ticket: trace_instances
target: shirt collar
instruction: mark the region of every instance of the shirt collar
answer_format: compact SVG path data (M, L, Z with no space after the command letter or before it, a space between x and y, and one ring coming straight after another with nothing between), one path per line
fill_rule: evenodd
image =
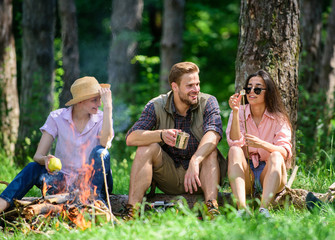
M69 106L71 107L66 108L65 112L64 110L63 118L69 122L70 123L72 123L73 122L72 117L72 112L73 106Z
M252 117L251 114L250 104L247 104L246 107L245 112L247 120L249 117L251 118ZM272 119L275 119L275 117L272 113L268 112L267 108L266 107L264 114L262 115Z
M73 106L71 106L67 108L66 109L64 113L63 118L69 122L69 123L73 123L72 114ZM97 114L92 114L91 113L89 122L91 122L95 123L99 121L99 116L98 118L99 109Z
M267 108L264 113L264 115L270 118L275 119L275 118L274 114L273 114L269 112L268 112Z

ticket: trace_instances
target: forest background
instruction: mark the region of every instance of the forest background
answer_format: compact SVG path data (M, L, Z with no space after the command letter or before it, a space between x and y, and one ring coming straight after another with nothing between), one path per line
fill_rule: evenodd
M93 5L90 0L60 1L51 0L42 7L39 0L24 0L10 1L1 1L1 7L12 6L12 19L9 30L4 32L13 37L1 38L0 47L5 46L6 41L12 44L0 53L14 51L15 62L10 64L15 70L9 81L0 74L1 86L1 135L0 159L13 172L8 174L0 169L1 180L11 181L16 172L31 160L41 135L38 130L43 124L50 111L62 106L69 96L69 87L76 78L89 75L97 78L100 83L108 82L112 84L113 96L113 113L115 136L110 151L112 158L112 166L116 184L115 193L127 194L128 176L135 148L125 146L125 135L127 131L138 118L146 103L152 98L167 91L166 80L166 72L170 64L180 61L193 61L200 67L201 91L215 95L219 102L225 129L230 111L227 101L230 95L239 90L238 69L241 40L240 33L243 17L243 0L226 0L160 1L150 0L140 1L96 0ZM297 100L297 118L293 123L296 130L295 147L296 152L295 163L300 166L301 181L296 180L296 186L302 186L310 190L319 192L326 191L330 183L334 182L334 146L335 126L333 101L328 92L335 80L326 78L324 73L333 71L334 66L325 58L330 54L330 59L334 58L334 43L328 39L335 39L334 24L335 1L301 0L299 6L299 50L295 56L299 66L297 70L298 82L290 86L291 79L283 80L287 88L297 88L293 95ZM12 84L13 92L7 95L13 97L16 93L20 114L12 110L15 101L8 101L4 88ZM44 69L44 74L32 73L26 62ZM218 147L226 156L228 150L227 143L223 139ZM164 15L168 11L170 15L165 18L170 20L170 29L163 28ZM282 1L263 1L264 9L275 2L279 5L284 5ZM74 24L69 26L65 35L64 19ZM291 107L287 104L291 117L295 114ZM0 17L6 16L5 12L0 12ZM28 57L38 55L37 60ZM0 23L7 23L2 17ZM33 20L37 26L32 29ZM12 104L12 108L8 108L8 102ZM265 66L270 71L272 66ZM18 118L16 123L11 120ZM41 33L50 35L44 37Z
M12 14L2 22L10 26L2 35L14 36L6 48L15 50L16 59L11 64L10 77L2 81L1 114L1 139L5 154L13 159L13 163L23 165L30 161L34 153L41 134L38 129L44 122L49 112L60 107L70 98L69 88L75 79L87 75L96 77L99 82L108 82L112 84L113 96L113 117L116 136L110 153L117 159L128 159L134 148L125 148L124 134L138 118L145 104L152 98L169 90L167 83L167 74L173 63L180 61L192 61L200 66L201 91L217 96L222 112L222 119L225 126L230 111L227 101L228 97L238 90L245 77L240 78L239 73L242 51L238 50L240 29L243 22L241 1L200 1L115 1L97 0L93 5L87 0L65 1L51 1L43 5L37 0L25 1L19 0L12 3ZM334 30L330 31L334 25L332 18L332 1L300 1L299 51L294 54L299 56L299 67L292 67L299 79L287 76L284 80L274 79L280 81L284 101L292 118L296 136L297 162L316 169L325 163L325 156L319 161L318 153L321 149L327 152L333 147L334 129L334 104L325 98L328 89L333 97L334 79L324 74L333 71L331 60L333 55L332 44L327 38L333 39ZM226 155L227 151L227 143L223 140L219 147ZM262 67L271 72L271 62L265 62ZM285 88L298 88L292 92L285 92ZM4 7L11 6L10 1L4 1ZM240 36L240 45L247 44ZM326 55L330 55L330 59L327 63ZM288 98L299 99L292 102ZM13 89L4 91L5 87ZM294 116L298 110L298 118Z

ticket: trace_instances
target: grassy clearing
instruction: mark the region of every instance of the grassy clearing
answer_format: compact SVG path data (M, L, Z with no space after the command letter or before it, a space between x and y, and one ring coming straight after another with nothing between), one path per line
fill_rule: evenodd
M0 230L0 240L9 239L59 239L63 240L70 239L172 239L276 239L335 239L335 211L329 208L318 214L312 214L305 210L297 210L292 206L288 206L284 209L271 211L273 218L269 220L258 215L256 209L253 216L247 219L236 218L236 209L230 205L220 208L222 214L213 221L198 219L198 212L182 207L171 209L164 213L147 213L139 219L114 227L110 224L98 225L93 224L92 228L86 230L72 229L61 220L56 218L49 220L47 227L42 227L39 235L24 227L13 231ZM330 184L334 183L334 152L328 152L328 162L316 171L307 171L303 162L297 162L300 167L292 188L301 188L318 192L326 192ZM114 181L114 194L127 194L128 190L130 170L134 153L130 153L128 157L120 161L112 156L111 163ZM0 157L2 165L0 169L0 180L11 181L21 169L13 165L0 151ZM27 195L31 196L40 196L40 189L34 188ZM0 191L4 190L4 185L0 185ZM224 191L230 191L227 187Z
M73 229L69 230L61 224L54 224L52 228L47 229L40 234L35 234L29 233L25 235L22 233L17 232L13 235L8 234L0 239L23 239L23 237L30 239L58 239L62 240L69 239L175 239L307 239L335 239L335 215L333 210L329 210L318 215L310 213L306 211L297 211L294 209L290 209L272 212L273 218L269 220L257 215L249 219L245 219L237 218L234 211L230 211L212 221L202 221L198 219L196 215L189 210L179 211L177 214L175 208L162 214L158 213L151 216L146 216L137 220L114 227L108 224L93 227L84 231ZM221 209L224 211L228 209Z

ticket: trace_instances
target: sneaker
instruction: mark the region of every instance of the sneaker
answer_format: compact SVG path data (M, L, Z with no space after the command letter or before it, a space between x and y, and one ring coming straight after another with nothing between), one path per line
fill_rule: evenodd
M324 204L321 200L316 197L312 192L309 192L306 197L306 203L307 209L311 212L320 210Z
M243 209L238 209L236 213L236 216L239 218L250 218L252 214L251 213L247 208Z
M125 221L129 221L134 220L137 210L135 209L133 205L129 204L127 204L125 208L125 211L122 217L123 220Z
M206 215L211 218L209 219L213 219L217 216L220 215L220 212L218 208L218 204L216 200L208 200L205 204L207 209L206 214Z
M268 209L261 207L259 210L260 215L264 216L266 218L271 218L271 216L268 210Z

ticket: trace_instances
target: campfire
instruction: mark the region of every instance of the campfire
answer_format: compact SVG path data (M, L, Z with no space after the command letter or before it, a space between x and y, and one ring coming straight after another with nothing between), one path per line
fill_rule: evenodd
M43 185L41 188L42 197L26 197L21 200L14 200L14 208L0 215L0 219L8 226L16 228L23 224L31 230L36 232L40 231L41 227L51 222L52 219L57 218L63 220L63 224L67 224L71 228L78 228L82 230L89 228L94 224L108 222L112 222L112 224L118 221L107 206L100 200L96 200L96 187L91 189L90 179L94 170L93 167L94 162L90 165L84 165L84 170L80 171L75 177L67 178L66 182L72 183L69 188L68 184L61 183L57 183L57 185L65 188L61 189L59 194L47 195L52 186L48 184L48 179L44 178L43 181ZM18 217L22 219L22 222L17 222Z

